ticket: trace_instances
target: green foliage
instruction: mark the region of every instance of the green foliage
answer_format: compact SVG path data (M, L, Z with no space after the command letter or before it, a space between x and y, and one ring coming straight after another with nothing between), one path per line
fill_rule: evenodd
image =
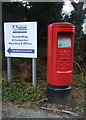
M78 86L81 87L85 88L86 86L86 81L79 81Z
M82 31L80 38L78 39L86 39L86 35L85 33L84 35Z
M16 22L14 21L26 21L27 19L27 17L26 17L28 13L28 9L23 7L22 3L20 2L3 2L2 5L2 14L3 12L2 21L6 22L5 21L13 22L12 21ZM10 15L10 13L11 13L11 14Z
M74 61L74 72L77 76L78 73L79 77L80 75L82 80L86 80L86 63L85 63L83 55L80 55L78 56L76 61Z
M38 101L38 104L44 102L46 99L47 101L46 96L45 90L46 86L46 82L40 81L39 82L36 89L33 89L32 85L30 84L32 83L22 82L13 82L9 85L6 81L4 81L2 87L2 96L6 98L6 99L11 101L14 102L18 103L19 104L23 104L25 102L29 101L33 103L34 102ZM42 83L44 84L39 84Z
M40 45L38 49L38 54L39 58L45 61L46 61L47 57L46 59L47 55L47 48L45 46L41 45Z

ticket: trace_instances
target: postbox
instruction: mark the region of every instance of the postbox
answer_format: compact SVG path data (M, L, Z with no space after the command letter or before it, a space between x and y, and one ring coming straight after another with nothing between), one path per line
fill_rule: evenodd
M57 23L53 23L49 25L48 26L48 45L47 56L48 54L47 61L47 79L48 85L47 89L48 93L48 97L51 101L53 98L53 101L57 102L62 100L63 96L65 100L67 99L69 94L70 94L72 86L72 77L73 69L74 53L74 40L75 30L75 26L73 24L66 22L59 22Z

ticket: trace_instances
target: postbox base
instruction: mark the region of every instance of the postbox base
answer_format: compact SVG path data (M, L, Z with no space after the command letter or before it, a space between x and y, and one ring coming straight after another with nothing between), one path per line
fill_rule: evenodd
M72 97L71 92L72 86L71 85L69 86L61 87L55 86L48 84L47 87L47 96L50 101L54 103L61 104L66 104L71 103Z

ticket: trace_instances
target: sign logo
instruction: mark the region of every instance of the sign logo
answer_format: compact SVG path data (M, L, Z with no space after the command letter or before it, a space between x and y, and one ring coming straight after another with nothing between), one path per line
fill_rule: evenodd
M27 33L27 26L25 25L14 25L12 26L13 32L14 33Z

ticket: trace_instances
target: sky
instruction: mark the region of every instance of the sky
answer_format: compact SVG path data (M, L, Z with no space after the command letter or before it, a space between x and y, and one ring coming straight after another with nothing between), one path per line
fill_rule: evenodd
M70 17L71 13L70 12L74 10L74 9L70 1L71 0L64 0L64 2L65 2L63 6L62 13L65 13L69 15Z
M72 5L70 0L62 0L65 2L63 8L62 13L64 13L68 14L69 17L71 15L71 11L75 10L74 9L74 7ZM79 1L80 0L72 0L77 4Z

